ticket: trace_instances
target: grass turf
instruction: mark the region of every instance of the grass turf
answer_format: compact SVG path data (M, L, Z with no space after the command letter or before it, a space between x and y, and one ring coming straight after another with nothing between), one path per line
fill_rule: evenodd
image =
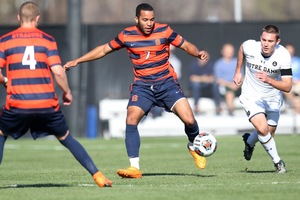
M191 156L186 148L187 138L181 137L141 138L140 162L143 173L142 179L120 179L115 172L119 168L127 168L129 164L123 139L101 140L79 139L101 171L113 182L113 188L98 188L87 172L58 141L50 139L39 139L35 141L28 139L20 139L16 141L10 138L6 142L3 161L0 167L0 198L4 200L21 199L68 199L72 200L83 199L98 199L103 198L107 199L130 200L140 199L147 200L161 199L165 200L184 199L226 199L230 200L251 199L297 199L300 186L300 156L299 145L300 135L276 135L277 148L281 157L285 161L288 172L287 174L276 174L271 160L260 144L257 144L251 161L245 161L243 157L243 139L239 136L217 136L218 146L216 153L207 159L207 168L201 171L195 165Z

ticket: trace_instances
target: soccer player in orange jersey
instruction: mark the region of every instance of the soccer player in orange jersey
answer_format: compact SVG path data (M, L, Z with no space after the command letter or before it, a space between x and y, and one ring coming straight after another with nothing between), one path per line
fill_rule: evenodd
M185 51L190 55L206 61L208 56L206 51L201 51L193 44L184 39L167 24L156 23L154 10L152 6L146 3L142 3L136 7L136 18L135 16L136 25L126 28L122 31L112 40L105 44L101 45L79 58L68 62L64 66L65 70L78 65L78 64L102 58L112 52L123 48L127 49L129 57L133 63L134 81L131 86L130 97L127 109L125 144L131 167L124 169L117 170L118 175L124 178L142 178L142 173L139 163L139 158L140 138L137 126L144 115L147 115L150 110L153 106L163 107L167 111L172 112L178 116L184 124L185 128L185 132L188 138L188 149L193 157L196 164L200 169L206 168L206 159L195 153L192 144L194 139L199 133L199 128L189 104L178 82L176 73L169 61L170 49L170 44Z
M68 148L73 155L79 162L92 176L95 181L100 187L111 186L112 182L105 177L97 168L83 146L71 136L64 116L60 108L57 96L54 90L54 81L52 74L63 92L62 98L65 106L72 104L72 95L68 83L65 71L62 67L55 40L53 37L47 34L36 27L40 16L38 7L35 3L29 2L25 2L19 9L18 19L21 24L19 28L0 37L0 81L6 87L7 93L6 103L0 115L0 164L3 157L4 144L8 136L18 139L25 134L30 129L32 137L35 139L49 135L54 135L59 140L61 144ZM4 77L1 70L5 68L6 72L6 77Z

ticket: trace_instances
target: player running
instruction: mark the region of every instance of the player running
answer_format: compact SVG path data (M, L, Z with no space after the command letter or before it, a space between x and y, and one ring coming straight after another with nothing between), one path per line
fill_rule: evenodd
M134 81L131 86L130 97L127 109L125 143L130 163L130 167L126 169L121 169L117 171L118 175L124 178L141 178L142 174L139 163L140 135L139 136L138 125L143 116L147 114L153 106L163 107L167 111L172 112L178 116L184 124L185 128L185 132L188 138L188 148L198 168L203 169L206 167L206 159L196 154L193 148L192 143L194 139L199 133L199 128L189 104L178 82L176 73L169 61L170 49L171 44L185 51L190 55L206 61L208 56L206 51L199 51L197 47L183 38L167 24L156 23L154 10L152 6L146 3L142 3L136 7L136 15L135 19L136 25L124 29L116 38L105 44L97 47L81 57L68 62L63 66L67 69L74 67L81 63L99 59L114 51L124 48L127 49L129 57L133 63Z
M4 144L8 136L18 139L25 134L30 129L32 137L35 139L49 135L54 135L59 140L61 144L68 148L73 155L86 170L90 173L97 184L101 187L111 186L112 182L105 177L97 168L81 144L71 136L63 114L60 108L57 96L54 89L54 82L52 72L58 85L63 91L63 99L64 105L71 105L73 98L68 83L65 71L61 65L61 61L57 49L57 45L53 37L45 33L36 27L40 16L38 6L34 3L30 2L26 2L21 5L18 16L21 25L18 29L6 34L0 38L0 83L6 87L7 94L5 106L0 114L0 164L3 157ZM7 77L4 77L1 71L6 66L6 73Z
M292 79L291 58L289 53L284 47L280 45L280 31L275 25L268 25L262 29L262 33L259 41L249 40L245 41L240 47L238 55L238 59L234 79L234 83L238 85L242 85L242 92L240 96L240 101L245 110L250 122L254 125L255 130L252 134L246 133L242 136L245 144L244 156L247 161L251 159L255 144L259 141L272 159L277 173L285 173L286 171L285 164L278 154L275 142L274 137L280 114L280 110L283 100L282 92L289 92L292 87ZM245 65L245 77L242 81L242 65Z

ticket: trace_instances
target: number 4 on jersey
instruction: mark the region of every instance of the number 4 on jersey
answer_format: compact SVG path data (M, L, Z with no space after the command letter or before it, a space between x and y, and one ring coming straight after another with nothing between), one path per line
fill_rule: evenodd
M35 70L36 68L37 60L36 62L35 57L34 46L32 45L30 46L26 46L26 47L22 60L22 65L28 65L30 66L30 70Z

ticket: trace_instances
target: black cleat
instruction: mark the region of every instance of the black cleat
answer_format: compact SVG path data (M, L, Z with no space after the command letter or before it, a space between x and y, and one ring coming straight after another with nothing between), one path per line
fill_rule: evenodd
M287 171L285 167L285 163L281 160L279 162L274 164L275 170L276 168L276 173L286 173Z
M247 161L251 160L252 155L254 150L254 145L252 148L247 142L247 140L250 135L249 133L245 133L242 137L243 137L243 140L245 144L245 148L243 152L244 152L244 156Z

